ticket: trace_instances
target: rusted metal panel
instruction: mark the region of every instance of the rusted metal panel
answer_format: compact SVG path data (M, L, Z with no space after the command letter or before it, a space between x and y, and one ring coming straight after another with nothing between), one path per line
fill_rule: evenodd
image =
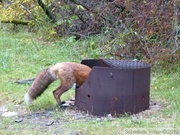
M136 62L131 61L109 60L103 60L100 59L96 60L83 60L82 63L93 68L89 76L83 85L76 90L75 105L81 110L87 111L95 115L102 116L108 114L117 115L127 113L137 113L141 111L145 110L149 108L150 74L150 67L148 64L136 61Z

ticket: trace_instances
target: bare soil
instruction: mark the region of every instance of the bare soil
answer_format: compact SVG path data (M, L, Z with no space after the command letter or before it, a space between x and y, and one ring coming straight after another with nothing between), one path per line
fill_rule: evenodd
M0 108L0 121L5 117L12 117L11 125L15 124L19 124L21 127L21 125L30 130L35 130L48 133L50 129L51 130L51 134L58 134L63 131L68 131L69 129L65 126L63 125L67 125L69 124L73 121L73 122L84 121L92 121L90 120L102 121L106 119L111 120L116 120L117 118L112 117L110 114L106 116L102 117L93 116L90 114L78 110L78 108L71 104L70 106L64 109L47 109L43 111L36 112L28 111L26 110L25 106L21 105L17 105L13 106L14 110L8 110L5 105L1 105ZM148 110L135 114L132 115L132 120L137 121L143 118L145 118L157 112L167 105L166 103L162 104L158 102L152 101L150 101L150 107ZM85 134L79 131L70 131L70 135L82 135ZM9 126L4 125L4 127L0 127L1 128L9 130ZM6 114L8 115L9 112L9 116L4 115Z

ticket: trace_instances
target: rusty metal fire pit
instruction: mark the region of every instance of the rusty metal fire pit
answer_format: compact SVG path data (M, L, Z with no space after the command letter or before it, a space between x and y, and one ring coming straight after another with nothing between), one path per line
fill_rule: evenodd
M87 111L94 115L101 116L105 115L110 114L114 116L118 116L121 114L129 113L132 114L140 112L149 108L149 104L150 82L150 65L139 61L121 60L112 60L96 59L98 60L92 59L94 60L84 60L80 63L87 65L92 68L89 76L85 82L82 86L76 89L75 98L75 104L80 110Z

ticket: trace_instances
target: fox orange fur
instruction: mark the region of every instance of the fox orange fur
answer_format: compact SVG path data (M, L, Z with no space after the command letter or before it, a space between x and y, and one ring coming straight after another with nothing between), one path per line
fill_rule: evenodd
M35 99L42 94L47 87L54 81L59 78L61 83L60 86L53 91L53 93L54 97L59 105L61 105L60 95L61 97L61 95L72 87L75 82L78 87L80 86L84 83L89 74L91 70L91 68L85 65L77 63L71 62L61 62L63 63L58 63L44 70L43 70L39 73L30 87L24 97L26 103L29 104Z

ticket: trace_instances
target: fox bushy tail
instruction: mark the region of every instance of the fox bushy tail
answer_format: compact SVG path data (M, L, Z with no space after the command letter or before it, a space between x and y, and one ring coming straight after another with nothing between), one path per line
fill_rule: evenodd
M32 101L42 94L47 87L54 81L57 79L51 74L52 73L48 70L50 69L44 69L46 70L42 70L37 76L29 88L27 92L24 96L24 97L26 104L28 104L32 103Z

